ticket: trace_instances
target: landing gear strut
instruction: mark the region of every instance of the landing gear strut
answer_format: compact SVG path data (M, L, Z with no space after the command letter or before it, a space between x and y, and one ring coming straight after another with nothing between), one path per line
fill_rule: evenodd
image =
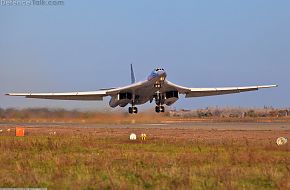
M137 114L138 112L138 111L137 107L132 106L131 108L130 106L128 110L130 114Z
M131 106L132 104L131 108L130 106L128 110L130 114L137 114L138 112L138 111L137 107L134 106L136 102L135 103L135 98L138 97L136 98L140 97L135 95L135 93L132 93L132 99Z
M155 110L157 113L164 112L165 110L164 106L161 106L164 104L164 100L162 94L158 91L157 90L155 97L155 101L156 105Z

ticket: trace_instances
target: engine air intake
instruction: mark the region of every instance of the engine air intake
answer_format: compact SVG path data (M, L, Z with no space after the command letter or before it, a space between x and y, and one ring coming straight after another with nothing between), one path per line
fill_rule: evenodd
M127 99L131 100L132 98L132 93L119 93L119 100Z
M176 98L178 98L178 91L169 91L165 93L167 99L175 97Z

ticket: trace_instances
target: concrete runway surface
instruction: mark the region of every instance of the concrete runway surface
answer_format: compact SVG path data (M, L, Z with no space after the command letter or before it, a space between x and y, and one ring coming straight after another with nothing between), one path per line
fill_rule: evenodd
M71 128L69 127L76 128L112 128L110 129L119 128L158 128L171 129L175 128L182 129L189 129L212 130L275 130L273 131L280 130L290 130L290 123L259 123L253 122L255 123L247 122L223 122L219 123L211 122L178 122L158 123L136 124L105 124L71 123L19 123L1 122L0 127L15 127L19 126L33 128L33 127L42 128L47 128L45 127L54 128Z

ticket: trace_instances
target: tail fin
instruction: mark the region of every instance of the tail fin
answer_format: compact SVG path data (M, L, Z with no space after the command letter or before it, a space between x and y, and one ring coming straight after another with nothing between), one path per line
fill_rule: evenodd
M133 65L131 63L131 82L132 84L135 83L135 77L133 69Z

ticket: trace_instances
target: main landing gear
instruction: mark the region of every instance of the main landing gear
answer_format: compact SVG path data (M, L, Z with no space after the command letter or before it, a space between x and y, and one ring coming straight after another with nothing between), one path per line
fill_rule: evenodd
M132 106L131 108L130 106L128 110L130 114L137 114L138 112L138 111L137 107Z
M164 112L165 110L164 106L157 106L156 105L155 110L157 113Z

